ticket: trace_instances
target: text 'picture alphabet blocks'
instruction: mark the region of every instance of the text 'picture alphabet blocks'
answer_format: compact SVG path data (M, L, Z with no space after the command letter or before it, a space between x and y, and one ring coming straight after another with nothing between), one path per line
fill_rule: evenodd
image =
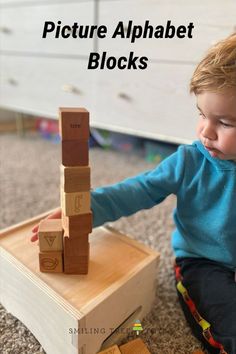
M81 166L67 167L62 165L60 166L61 176L61 188L67 193L83 191L89 191L91 187L90 182L90 167L88 166Z
M60 251L53 251L55 252L49 251L51 252L40 252L39 255L39 259L40 271L43 272L62 273L63 271L63 259L62 252Z
M67 108L61 107L63 108L59 108L59 130L62 141L65 140L89 140L89 112L84 108Z
M67 217L62 211L62 224L65 234L66 235L67 235L71 238L79 237L81 235L88 234L92 232L92 222L93 224L92 216L92 212L91 212L84 214L76 215Z
M39 243L40 250L41 252L54 251L62 251L63 249L63 244L62 239L63 235L63 231L61 219L45 219L40 222L38 231Z
M81 214L89 213L90 211L90 200L91 196L90 195L90 191L79 192L69 193L65 193L62 189L61 191L61 202L62 212L67 216L71 216Z

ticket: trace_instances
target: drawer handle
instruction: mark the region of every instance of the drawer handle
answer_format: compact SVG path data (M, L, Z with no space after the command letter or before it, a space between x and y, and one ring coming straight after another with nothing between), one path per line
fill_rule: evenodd
M10 28L2 26L1 28L0 26L0 32L1 32L5 34L11 34L12 32L12 30Z
M118 92L118 97L128 102L131 102L132 100L132 99L128 94L121 92L119 94Z
M72 85L68 84L64 84L62 87L62 89L63 91L71 93L80 95L81 93L82 95L82 91L76 87Z
M14 78L10 78L9 77L8 82L11 86L17 86L18 84L18 83Z

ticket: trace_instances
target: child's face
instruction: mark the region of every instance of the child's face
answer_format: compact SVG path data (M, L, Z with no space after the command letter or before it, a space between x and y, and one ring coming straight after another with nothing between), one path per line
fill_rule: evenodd
M205 91L196 95L197 101L197 105L199 112L199 121L197 127L197 134L199 138L212 157L216 157L225 160L236 160L236 90L230 90L223 93L217 93Z

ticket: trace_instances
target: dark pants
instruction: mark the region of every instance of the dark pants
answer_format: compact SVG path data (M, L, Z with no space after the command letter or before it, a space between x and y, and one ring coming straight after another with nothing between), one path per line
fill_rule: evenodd
M177 258L175 268L177 290L181 306L182 306L186 319L190 326L194 335L201 341L206 349L211 353L219 353L236 354L236 285L233 271L214 261L202 258Z

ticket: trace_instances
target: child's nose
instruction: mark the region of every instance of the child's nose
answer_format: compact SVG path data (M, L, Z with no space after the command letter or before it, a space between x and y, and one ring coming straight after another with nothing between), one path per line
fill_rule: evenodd
M208 139L212 140L216 139L216 132L214 128L211 124L207 123L206 123L202 131L202 133L203 137Z

